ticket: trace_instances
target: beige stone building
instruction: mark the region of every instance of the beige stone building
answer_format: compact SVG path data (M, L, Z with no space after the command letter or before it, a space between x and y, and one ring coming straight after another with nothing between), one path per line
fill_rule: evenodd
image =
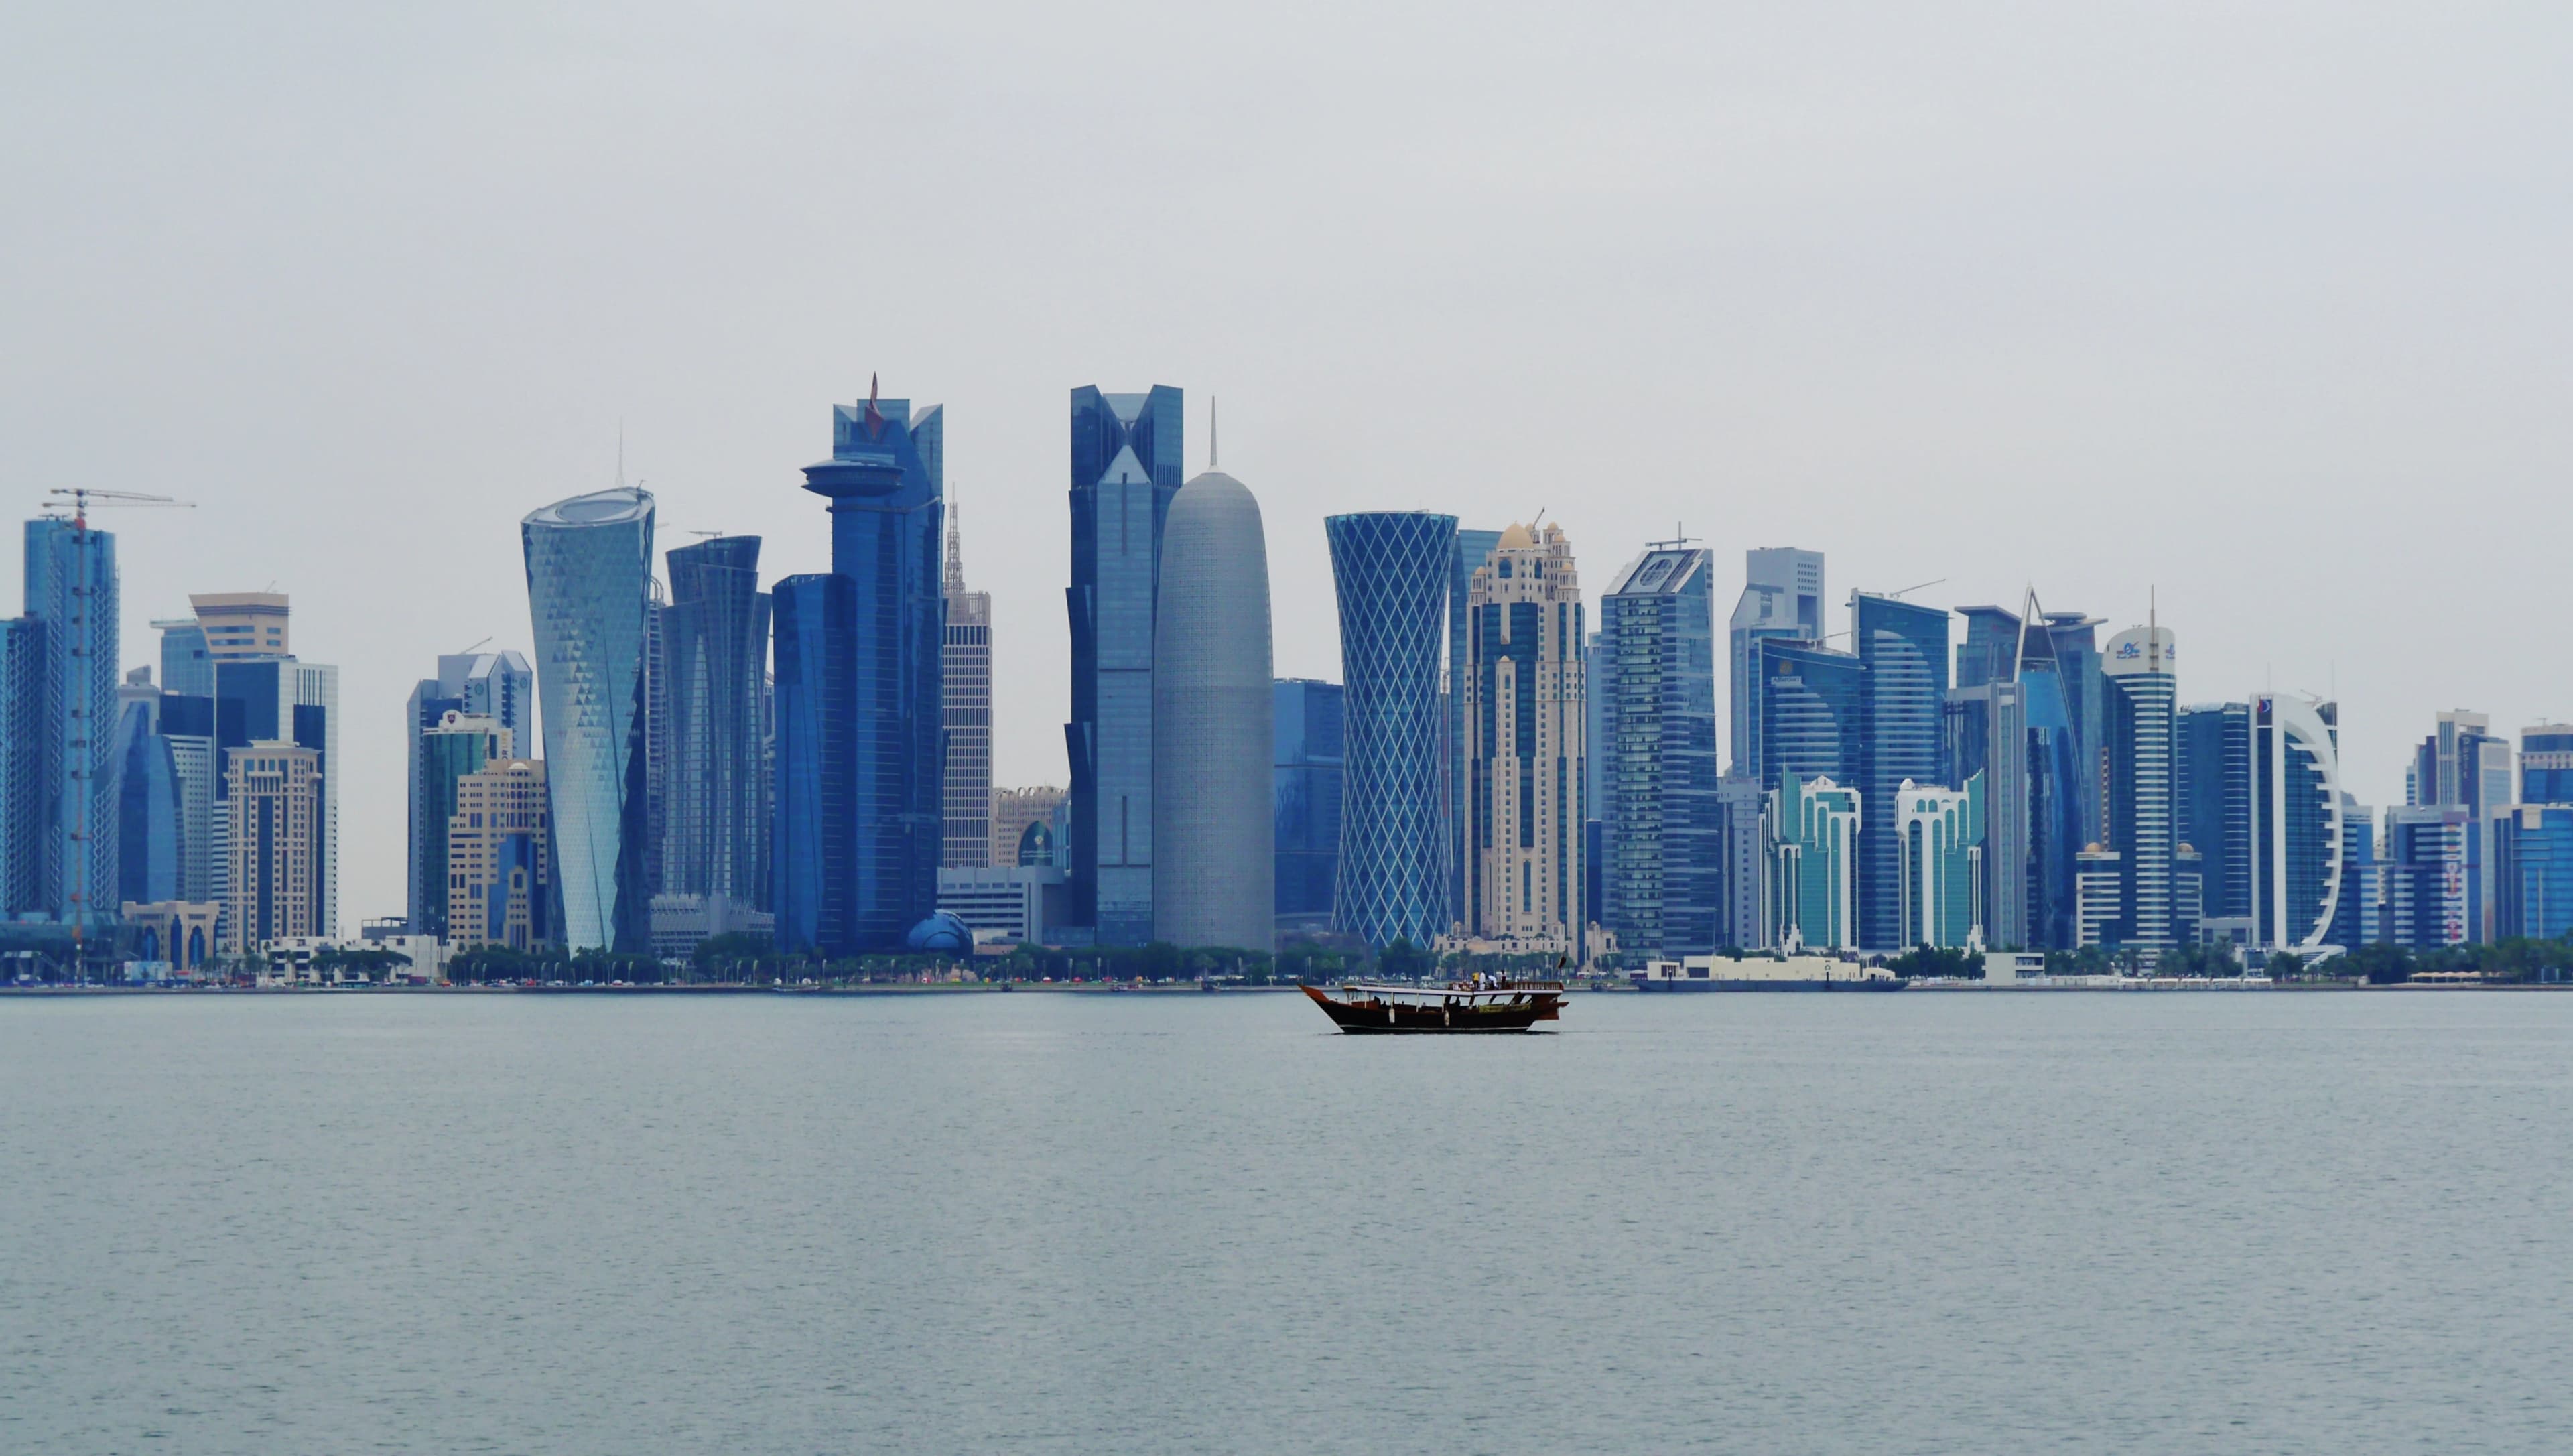
M523 952L547 940L550 904L548 815L544 764L516 758L494 760L456 780L454 811L449 820L447 847L447 941L452 950L495 944Z
M1463 691L1468 773L1462 810L1467 848L1464 937L1516 952L1576 953L1592 910L1583 903L1582 785L1585 762L1584 612L1575 562L1562 529L1513 524L1470 578Z
M275 939L320 935L323 912L321 882L323 807L321 756L315 750L284 741L261 741L230 751L226 772L229 849L223 936L225 952L236 955L261 948Z

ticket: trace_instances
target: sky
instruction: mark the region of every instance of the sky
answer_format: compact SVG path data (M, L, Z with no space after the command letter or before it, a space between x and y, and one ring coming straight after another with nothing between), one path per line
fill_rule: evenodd
M1264 503L1281 675L1340 677L1323 515L1347 509L1436 508L1488 527L1544 514L1567 530L1592 595L1648 539L1699 537L1733 579L1749 546L1823 549L1835 631L1853 587L1952 605L2021 601L2175 631L2183 702L2286 689L2339 697L2347 784L2369 804L2400 803L2404 753L2442 707L2481 708L2504 730L2573 713L2563 567L2573 351L2573 11L2538 4L1367 5L136 5L0 6L0 496L23 518L57 485L164 492L195 508L116 512L127 665L158 662L150 623L204 590L288 591L299 656L341 665L343 922L404 911L404 700L443 650L532 646L516 522L535 506L616 483L618 466L656 496L662 549L709 530L763 535L766 575L827 569L826 515L797 471L829 452L829 405L867 392L943 404L969 581L994 593L999 780L1065 783L1068 390L1186 388L1190 469L1203 467L1209 401L1222 400L1223 461Z

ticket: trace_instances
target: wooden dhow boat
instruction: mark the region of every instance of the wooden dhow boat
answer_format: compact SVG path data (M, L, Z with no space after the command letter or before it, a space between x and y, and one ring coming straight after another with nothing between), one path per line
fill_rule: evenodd
M1488 982L1478 986L1457 982L1441 987L1349 983L1332 990L1305 984L1299 988L1346 1034L1525 1033L1538 1023L1558 1020L1566 990L1561 982Z

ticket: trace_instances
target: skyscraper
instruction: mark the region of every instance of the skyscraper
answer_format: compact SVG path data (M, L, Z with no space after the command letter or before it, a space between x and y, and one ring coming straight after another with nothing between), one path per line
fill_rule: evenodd
M1066 792L1056 786L1033 786L1001 790L995 793L995 833L991 862L998 867L1042 866L1059 868L1058 845L1053 834L1053 822L1063 807Z
M1865 822L1859 844L1859 944L1870 948L1901 949L1901 846L1896 827L1901 785L1907 780L1923 785L1944 785L1948 776L1944 756L1944 712L1951 662L1948 611L1881 595L1854 591L1851 603L1854 644L1864 669L1864 728L1857 741L1857 786L1864 797Z
M1967 624L1964 642L1957 648L1957 683L1946 695L1946 752L1951 771L1961 782L1980 773L1985 782L1984 898L1980 915L1986 941L1999 948L2019 949L2033 944L2028 913L2030 838L2029 734L2024 686L2018 677L2018 653L2023 634L2020 617L1997 606L1959 608Z
M2250 707L2247 701L2191 705L2177 712L2174 774L2175 837L2201 855L2200 923L2209 929L2249 933L2254 876L2250 835L2252 824Z
M120 711L111 759L119 781L119 825L120 869L116 893L119 903L161 904L177 900L183 814L178 778L170 744L160 731L161 692L152 684L150 666L135 668L119 691Z
M414 928L443 922L449 886L427 867L445 860L446 806L425 802L424 736L451 712L491 720L508 733L513 752L526 755L535 749L534 674L525 657L516 652L439 654L436 677L418 680L406 709L410 889L407 915ZM164 661L170 661L175 634L165 632Z
M946 551L943 584L945 615L942 678L946 743L942 867L979 868L993 865L993 737L992 594L967 589L962 565L959 512L951 500L946 511Z
M2383 940L2409 950L2434 950L2464 944L2467 938L2465 885L2467 814L2462 808L2434 805L2409 805L2386 810L2385 855L2379 871L2384 885Z
M212 698L214 691L213 654L204 628L194 616L154 621L149 625L162 633L160 654L162 687L165 693Z
M537 676L555 867L555 906L566 947L640 951L648 945L648 854L646 646L654 502L645 490L621 487L560 500L531 513L522 520L522 545L535 637Z
M230 758L267 742L287 742L313 751L318 841L312 866L317 904L310 931L289 933L329 936L337 933L337 789L334 769L341 761L337 666L266 655L236 654L215 658L216 692L212 703L214 798L206 842L210 898L231 905L228 876L239 862L231 838L244 810L230 799ZM175 728L181 723L184 700L174 698L166 706L166 718Z
M2338 775L2334 704L2314 704L2282 695L2260 694L2250 702L2252 895L2253 947L2307 953L2324 945L2334 920L2341 882L2343 789Z
M1448 573L1446 669L1441 691L1443 735L1442 748L1447 769L1442 810L1448 834L1446 857L1450 904L1439 920L1440 925L1462 924L1470 919L1465 884L1470 855L1467 850L1465 800L1470 779L1469 736L1465 727L1464 684L1471 671L1469 591L1473 572L1488 561L1503 532L1498 529L1459 528L1456 532ZM1589 811L1595 813L1596 799L1592 798Z
M806 488L831 499L833 570L828 576L789 576L775 590L777 653L776 931L782 945L840 955L902 948L911 930L934 913L945 806L941 758L943 410L872 397L860 405L836 405L833 456L805 468Z
M2433 733L2418 746L2409 778L2412 802L2425 806L2454 807L2466 810L2464 877L2468 941L2487 942L2496 936L2496 904L2486 885L2494 820L2514 801L2511 747L2507 739L2492 734L2488 715L2465 710L2438 712Z
M1766 855L1764 816L1768 798L1754 779L1728 774L1719 781L1717 792L1720 830L1718 853L1722 867L1723 917L1718 927L1719 949L1764 949L1771 943L1763 912Z
M1578 578L1567 538L1557 525L1537 531L1516 523L1505 531L1488 561L1474 573L1469 594L1471 624L1465 710L1470 776L1465 802L1468 844L1466 929L1472 937L1585 958L1584 936L1591 912L1584 899L1582 784L1586 698L1582 670L1586 625Z
M1866 707L1866 667L1858 656L1793 637L1773 636L1754 640L1756 690L1760 719L1754 730L1762 788L1777 789L1788 772L1810 779L1823 775L1854 784L1860 766L1858 740L1864 731Z
M1303 679L1286 679L1274 683L1276 910L1281 929L1327 930L1330 925L1339 849L1343 772L1343 694L1339 684Z
M1271 950L1275 943L1274 716L1270 600L1265 537L1259 503L1241 482L1212 468L1187 482L1169 505L1160 577L1153 676L1155 849L1153 895L1155 937L1179 945Z
M1731 771L1774 787L1777 780L1761 749L1760 734L1766 719L1761 701L1765 683L1760 671L1757 643L1770 636L1817 642L1822 638L1824 554L1793 548L1756 548L1746 552L1746 585L1730 620L1731 712Z
M2123 874L2117 941L2138 951L2148 967L2174 944L2172 887L2173 855L2176 846L2174 805L2175 643L2173 633L2156 625L2123 631L2111 640L2104 669L2108 684L2108 735L2111 751L2109 843L2120 855Z
M1159 567L1165 520L1183 473L1183 390L1159 384L1144 394L1107 394L1089 385L1072 390L1070 423L1072 578L1067 597L1073 654L1072 717L1066 729L1071 776L1071 884L1074 923L1093 927L1101 944L1140 944L1153 939L1152 668Z
M328 935L320 922L321 898L318 873L322 838L321 753L296 743L271 739L253 741L228 756L227 791L231 826L223 939L229 954L257 951L277 939Z
M2376 822L2373 808L2357 804L2352 796L2342 794L2342 845L2340 886L2331 927L2326 933L2325 942L2352 951L2381 940L2381 877L2376 855Z
M766 728L765 676L770 630L770 597L758 589L759 536L720 536L666 552L671 602L662 610L660 656L666 730L665 807L660 889L666 893L724 897L749 910L765 905L770 832L762 743Z
M1442 930L1449 899L1441 799L1440 662L1456 517L1428 512L1370 512L1329 516L1325 523L1335 581L1344 681L1344 787L1335 917L1338 928L1380 948L1402 938L1424 946Z
M115 922L121 861L117 807L119 777L112 759L117 718L119 589L114 537L77 519L39 518L25 524L24 615L12 633L21 691L13 700L20 804L0 833L10 838L14 886L7 912L100 929Z
M1674 957L1707 954L1730 944L1725 847L1714 696L1713 555L1707 550L1676 544L1649 548L1620 571L1603 594L1589 689L1597 734L1586 737L1603 791L1593 810L1603 823L1600 918L1628 956Z
M2059 632L2042 616L2032 593L2023 634L2019 670L2026 727L2029 840L2026 901L2031 949L2073 949L2080 944L2081 857L2096 840L2096 825L2089 806L2096 801L2101 768L2082 731L2076 704L2085 696L2084 678L2098 675L2088 650L2089 624L2076 616L2071 634Z

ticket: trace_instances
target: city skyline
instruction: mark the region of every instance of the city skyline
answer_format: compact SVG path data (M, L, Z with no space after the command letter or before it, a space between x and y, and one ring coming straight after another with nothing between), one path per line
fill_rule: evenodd
M1250 90L1182 65L1206 34L1035 12L997 53L950 15L917 16L919 68L867 89L805 87L798 58L886 44L853 14L794 10L794 45L648 11L630 25L568 19L553 38L573 77L496 65L511 43L493 16L344 15L308 66L246 34L130 29L74 13L1 60L0 112L51 144L18 172L17 282L0 293L0 324L31 347L0 403L0 469L19 511L132 455L187 459L188 512L99 514L120 536L125 667L153 660L148 621L185 614L187 593L279 587L309 604L294 650L343 667L349 703L395 703L442 652L531 645L510 525L535 504L618 484L617 458L661 500L662 530L762 534L776 576L824 569L828 549L791 496L815 400L862 396L870 367L895 367L959 420L950 471L976 503L975 579L994 594L999 679L1062 685L1062 391L1169 379L1224 398L1230 456L1267 483L1281 675L1334 677L1323 514L1401 504L1489 527L1544 508L1605 567L1678 527L1717 552L1787 544L1830 553L1833 583L1962 603L2072 600L2125 626L2154 589L2207 691L2306 690L2347 703L2352 793L2393 805L2415 724L2464 704L2509 727L2572 716L2573 651L2541 635L2447 631L2386 587L2421 564L2393 521L2436 499L2455 519L2544 519L2573 447L2556 395L2573 297L2555 278L2572 220L2551 201L2562 100L2548 80L2559 20L2411 15L2319 28L2288 14L2141 17L2111 45L2082 16L2037 13L1975 48L1928 14L1883 15L1862 47L1820 18L1671 13L1660 30L1589 26L1565 12L1468 38L1474 64L1429 64L1426 37L1339 52L1268 20L1303 81ZM403 909L401 743L352 733L343 919ZM900 136L882 188L953 202L933 217L812 185L830 138ZM1143 211L1198 224L1061 235L1029 223L1094 204L1096 158L1123 157ZM1061 715L1013 714L996 743L996 782L1059 783ZM2556 595L2534 572L2480 581L2493 622L2550 620ZM1120 66L1178 77L1170 91L1102 107L1090 82L1113 34ZM251 93L333 122L279 130ZM1526 429L1530 386L1570 398ZM712 46L729 61L671 89ZM1492 78L1550 73L1541 95ZM1310 86L1348 102L1311 116Z

